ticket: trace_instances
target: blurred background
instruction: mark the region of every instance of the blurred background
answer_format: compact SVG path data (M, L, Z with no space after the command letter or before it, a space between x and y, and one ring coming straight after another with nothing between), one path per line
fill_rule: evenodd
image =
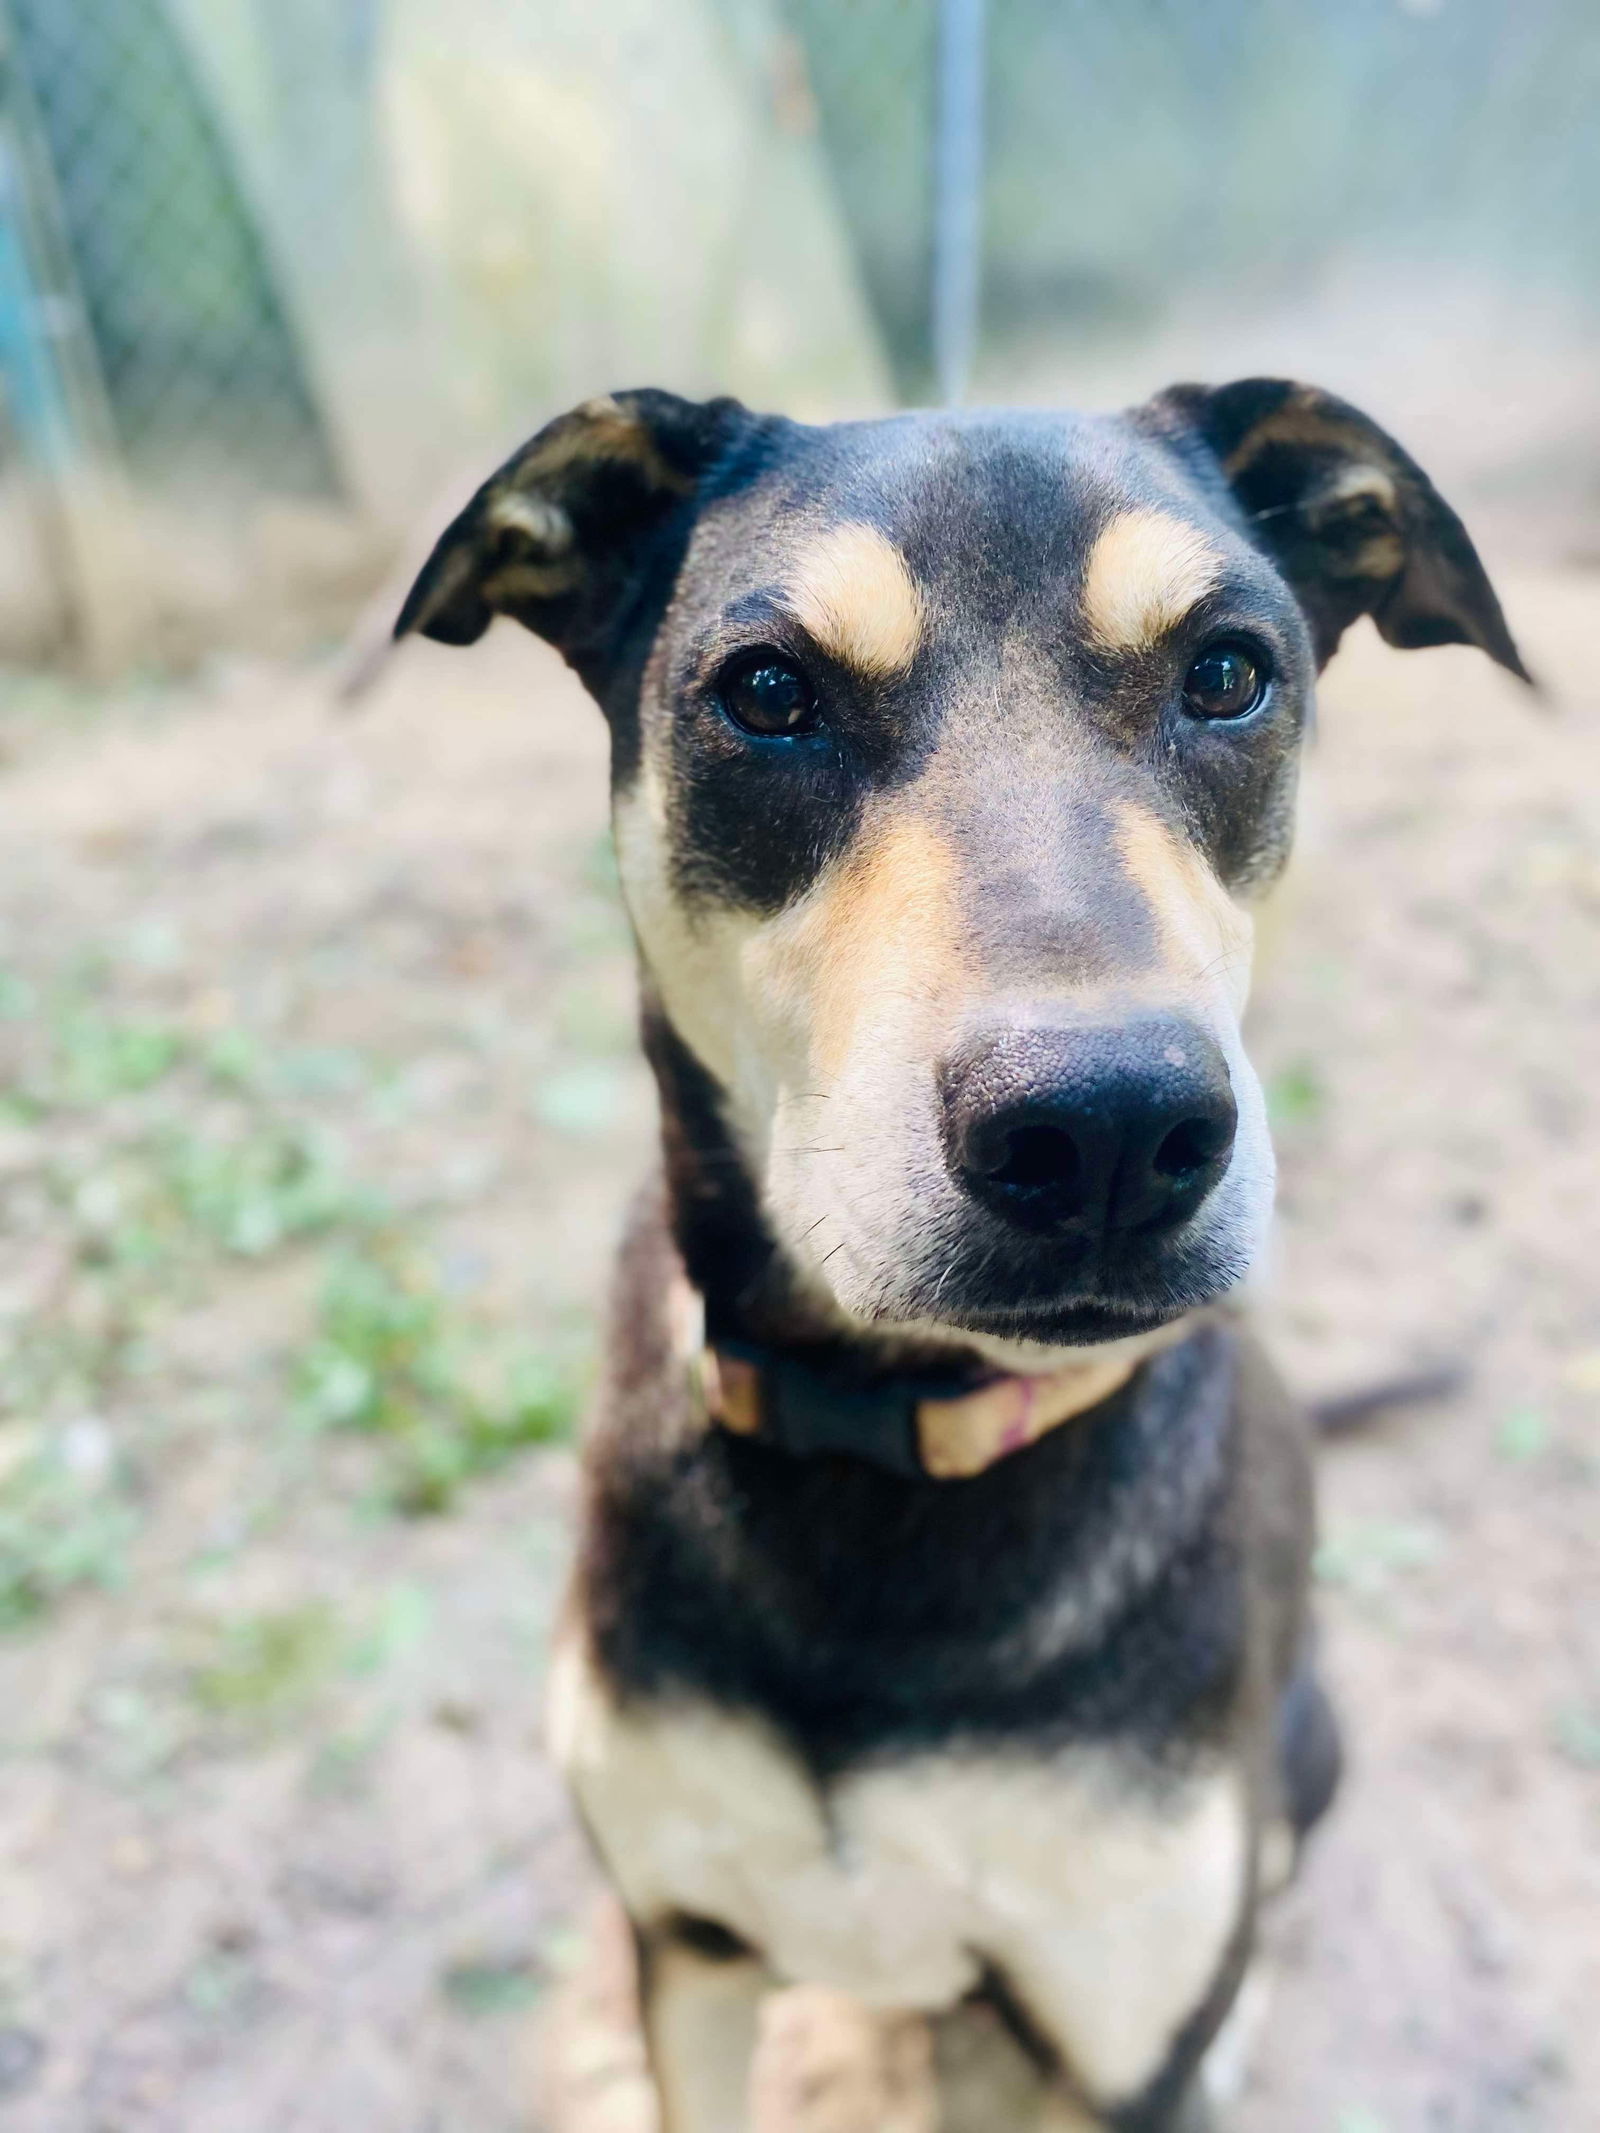
M1254 1012L1283 1161L1282 1225L1259 1305L1307 1392L1457 1360L1461 1391L1328 1451L1320 1580L1332 1671L1355 1739L1350 1794L1273 1934L1281 1987L1243 2133L1585 2133L1600 2126L1600 1589L1600 1229L1592 1194L1600 1036L1600 369L1600 17L1569 0L486 0L0 0L0 2068L0 2123L34 2133L499 2133L541 2125L535 2018L572 1957L587 1871L538 1748L538 1685L571 1513L571 1451L613 1234L653 1132L607 840L601 722L550 654L506 627L468 656L413 644L353 711L334 685L389 612L409 560L494 460L564 405L610 386L652 383L825 417L940 399L1122 404L1174 379L1285 371L1335 388L1395 431L1470 519L1545 695L1536 703L1464 650L1402 658L1360 632L1329 675L1301 846Z

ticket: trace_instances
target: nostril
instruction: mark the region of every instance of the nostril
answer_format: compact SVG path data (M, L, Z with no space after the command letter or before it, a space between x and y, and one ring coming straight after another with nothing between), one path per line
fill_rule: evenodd
M1231 1123L1195 1116L1184 1120L1170 1130L1160 1142L1152 1159L1152 1167L1157 1175L1167 1180L1180 1181L1200 1170L1225 1151L1232 1137Z
M1071 1136L1064 1130L1043 1123L1018 1127L1005 1134L1005 1150L1001 1163L987 1174L994 1183L1019 1191L1054 1189L1070 1184L1081 1166L1080 1154Z

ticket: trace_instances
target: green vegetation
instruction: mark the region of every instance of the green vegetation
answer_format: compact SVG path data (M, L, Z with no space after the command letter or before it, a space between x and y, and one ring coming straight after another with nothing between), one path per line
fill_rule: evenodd
M517 1963L466 1962L448 1969L440 1980L445 1996L460 2012L479 2017L511 2013L524 2009L539 1997L542 1987L540 1977L529 1964Z
M1525 1464L1538 1460L1551 1446L1551 1431L1547 1416L1539 1408L1524 1405L1513 1409L1503 1420L1496 1439L1496 1450L1501 1458L1512 1464Z
M109 1474L74 1469L68 1435L65 1442L23 1451L0 1482L0 1631L12 1630L30 1621L64 1593L85 1585L111 1586L121 1579L126 1548L137 1522L133 1507ZM14 1422L0 1426L0 1448L12 1437L27 1425Z
M299 1413L314 1426L359 1432L384 1451L385 1493L395 1507L414 1514L446 1510L463 1483L502 1466L517 1450L562 1436L571 1420L571 1386L538 1359L527 1355L496 1356L403 1240L379 1233L335 1260L324 1287L317 1335L299 1359L296 1372Z
M55 1049L48 1091L59 1105L87 1107L150 1088L176 1065L184 1050L182 1034L152 1022L113 1019L92 1009L73 1007L57 1023Z
M330 1431L367 1442L384 1505L410 1514L446 1510L463 1484L566 1430L573 1402L567 1377L502 1337L490 1315L441 1284L431 1268L421 1215L400 1216L389 1197L356 1176L340 1115L356 1130L388 1101L393 1077L353 1049L271 1044L235 1025L199 1033L181 1019L109 1005L113 965L103 957L51 985L0 971L0 1021L10 1059L0 1110L1 1175L17 1299L0 1322L0 1632L26 1624L71 1590L117 1582L139 1526L139 1460L171 1426L157 1403L170 1368L167 1331L184 1313L205 1312L244 1268L326 1255L302 1308L311 1318L279 1366L275 1421L287 1411L299 1447ZM316 1655L311 1616L248 1627L195 1678L199 1701L218 1712L278 1698ZM613 1100L602 1065L600 1083L566 1102L578 1131ZM167 970L177 943L150 936L126 948L140 970Z
M434 1624L434 1596L426 1586L400 1580L383 1591L309 1597L296 1603L191 1621L183 1635L182 1691L190 1711L209 1723L208 1729L239 1739L306 1729L308 1717L317 1713L318 1742L309 1773L313 1786L333 1790L353 1779L392 1725L392 1680L425 1646Z
M1553 1744L1567 1761L1584 1770L1600 1772L1600 1705L1568 1704L1557 1710L1552 1721Z
M1315 1568L1318 1581L1368 1597L1382 1596L1399 1577L1428 1568L1442 1552L1442 1538L1435 1528L1419 1521L1400 1519L1372 1519L1352 1522L1333 1530L1324 1538L1317 1552Z
M260 1257L298 1238L319 1234L344 1223L360 1222L375 1210L376 1202L352 1185L327 1138L299 1127L262 1131L240 1142L210 1141L191 1136L180 1137L161 1151L161 1176L181 1217L224 1252L243 1257Z
M1267 1086L1266 1095L1269 1118L1274 1129L1281 1132L1303 1131L1319 1122L1326 1108L1326 1089L1312 1062L1302 1060L1290 1063L1273 1076Z
M333 1609L320 1599L294 1608L240 1618L221 1626L215 1653L192 1671L191 1686L196 1701L210 1714L224 1718L268 1719L296 1706L321 1684L338 1662L342 1643Z

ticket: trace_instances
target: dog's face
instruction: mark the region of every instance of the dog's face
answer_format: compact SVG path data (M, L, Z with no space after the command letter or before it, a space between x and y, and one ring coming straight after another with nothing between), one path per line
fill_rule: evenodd
M646 392L591 403L549 427L488 483L440 542L396 627L468 643L503 609L562 647L613 722L617 852L651 997L706 1075L778 1242L799 1279L850 1321L980 1338L996 1350L1099 1341L1146 1330L1229 1289L1253 1261L1269 1211L1273 1168L1260 1089L1240 1044L1255 898L1282 867L1316 670L1360 612L1401 645L1470 641L1521 672L1497 604L1461 525L1401 449L1352 410L1308 389L1257 380L1215 392L1182 387L1126 417L1020 414L920 415L816 429Z

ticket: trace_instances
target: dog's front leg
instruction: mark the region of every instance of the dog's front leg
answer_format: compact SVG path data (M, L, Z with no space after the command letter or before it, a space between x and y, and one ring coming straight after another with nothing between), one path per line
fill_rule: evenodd
M648 2053L660 2101L661 2133L751 2133L751 2079L762 2000L774 1983L760 1958L736 1945L706 1949L673 1925L639 1929L637 1936L640 2007Z

